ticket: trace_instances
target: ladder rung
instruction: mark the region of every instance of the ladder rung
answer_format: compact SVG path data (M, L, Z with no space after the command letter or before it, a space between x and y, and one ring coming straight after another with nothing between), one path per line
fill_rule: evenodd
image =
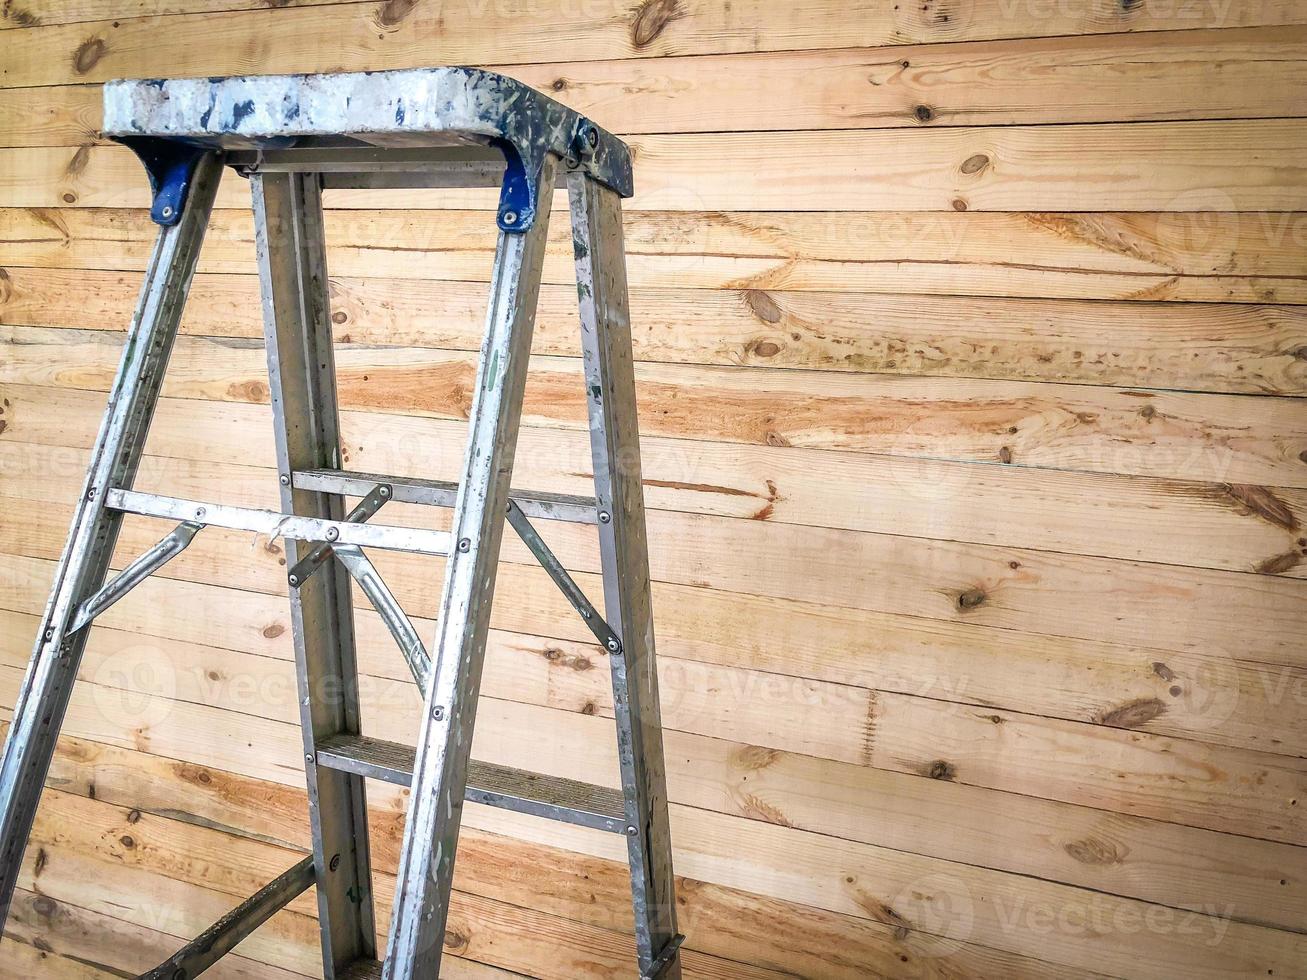
M346 544L426 554L445 555L449 554L450 538L448 532L348 521L338 521L280 513L273 511L202 502L154 494L111 488L105 501L109 508L130 513L284 537L297 540Z
M624 800L621 791L561 777L556 777L473 760L469 764L465 800L615 833L624 833L626 825ZM339 735L323 741L317 748L317 765L406 786L411 784L416 749L394 742L357 735Z
M295 488L360 497L379 484L392 486L394 501L445 507L454 507L458 486L455 482L420 479L340 470L317 469L296 471L292 477ZM597 524L596 501L591 497L531 491L511 490L510 497L526 515L536 518L590 524Z

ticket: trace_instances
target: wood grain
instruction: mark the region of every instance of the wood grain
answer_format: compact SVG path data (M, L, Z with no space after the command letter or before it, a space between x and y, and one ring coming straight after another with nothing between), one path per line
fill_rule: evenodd
M642 287L847 291L1107 299L1307 303L1307 214L1236 213L1108 214L945 212L848 213L835 222L828 214L626 212L625 230L632 281ZM329 269L336 275L386 277L419 278L480 282L487 278L493 246L493 223L483 211L327 211L327 240L341 244L330 250ZM0 262L9 265L88 269L142 270L155 232L142 211L66 208L0 209ZM218 211L200 256L201 271L252 273L253 235L249 212ZM564 224L556 221L543 275L546 282L571 286L575 276Z
M865 0L853 4L816 0L797 8L758 0L737 0L729 7L707 2L589 7L553 0L522 7L479 3L446 18L425 6L379 2L194 15L168 19L166 41L161 40L159 22L148 19L105 20L32 28L0 58L0 86L26 86L104 81L115 78L420 67L431 64L430 35L440 32L440 60L447 64L606 60L610 58L880 46L981 39L1305 24L1307 16L1294 0L1259 0L1254 4L1146 3L1128 7L1096 0L1081 4L1047 5L1007 0L969 0L896 7ZM30 0L12 6L20 21L42 18ZM196 0L183 0L191 10L203 9ZM147 6L141 13L168 12ZM115 4L115 17L128 16Z
M1295 119L1216 122L1169 122L1046 127L964 127L905 133L892 130L646 135L630 139L637 186L631 209L682 211L1033 211L1292 212L1307 210L1307 135ZM142 207L148 205L148 187L130 150L115 146L0 149L0 207ZM492 206L498 192L488 190L336 191L332 205L359 208ZM240 207L248 200L243 182L225 181L217 192L218 207Z

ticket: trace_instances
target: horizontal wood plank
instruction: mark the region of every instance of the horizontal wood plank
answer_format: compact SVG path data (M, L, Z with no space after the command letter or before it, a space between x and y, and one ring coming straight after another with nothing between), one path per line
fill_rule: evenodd
M889 292L1105 299L1307 303L1307 214L1238 213L1108 214L945 212L848 213L837 220L824 213L678 213L627 211L624 226L632 282L641 287ZM487 213L468 211L326 211L330 271L337 275L484 281L490 268L495 228ZM0 264L83 269L143 270L157 229L141 209L0 208ZM205 272L253 273L253 229L248 211L218 211L208 232L198 267ZM544 269L544 282L569 286L576 280L566 223L554 221Z
M915 132L853 131L647 135L630 139L637 178L632 210L695 211L988 211L1293 212L1307 210L1307 135L1295 119L994 128L964 127ZM143 207L149 204L148 185L131 151L115 146L0 149L0 207ZM497 192L489 190L335 191L332 206L361 208L492 206ZM218 190L218 207L243 207L248 199L243 182L227 181Z
M891 7L868 0L853 5L823 0L794 8L757 0L736 0L729 9L715 3L626 5L599 9L555 0L524 6L479 3L463 16L445 16L427 7L370 2L171 17L165 21L126 18L28 28L22 45L9 44L0 59L0 85L11 87L105 81L113 78L287 72L419 67L431 64L431 35L438 32L443 64L606 60L611 58L893 45L1001 38L1305 24L1307 15L1294 0L1258 0L1256 4L1146 3L1128 8L1098 0L1083 3L1043 5L1002 0L962 0L943 12L928 4ZM24 0L11 11L23 21L42 18L31 0ZM144 7L141 14L175 10Z
M1102 384L1248 394L1307 395L1307 312L1295 306L1101 302L739 290L707 292L637 287L631 297L635 359L660 362ZM331 281L334 333L340 343L479 350L487 288L486 284L335 276ZM129 323L141 282L132 273L8 267L0 294L0 324L121 331ZM182 329L191 335L262 338L258 280L255 275L201 274L193 283ZM532 340L535 353L575 356L580 352L574 287L544 285Z
M1295 26L1264 28L1011 40L947 45L906 45L890 51L851 48L659 58L655 66L643 59L486 66L524 82L596 119L621 120L621 134L886 128L1301 116L1307 95L1307 30ZM101 97L99 86L65 85L45 88L0 89L0 146L67 146L100 141ZM0 14L0 28L15 22ZM236 6L253 0L221 0Z

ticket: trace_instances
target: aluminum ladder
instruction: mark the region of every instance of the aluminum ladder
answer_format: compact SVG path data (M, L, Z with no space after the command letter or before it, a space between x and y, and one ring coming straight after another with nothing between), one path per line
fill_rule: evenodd
M464 799L624 835L628 843L639 977L663 980L681 975L651 609L620 200L633 192L629 149L581 115L511 79L476 69L438 68L346 74L119 81L105 85L105 134L135 151L149 174L158 237L0 763L0 926L5 919L90 625L99 614L181 551L209 525L285 537L313 852L144 977L181 980L197 975L297 895L316 885L325 977L438 978ZM323 189L499 186L498 239L462 476L457 484L341 470L321 193ZM281 492L281 513L135 492L132 487L223 168L250 178ZM497 562L506 518L610 654L622 791L469 759ZM564 183L569 193L595 485L594 498L512 491L510 481L554 189ZM416 749L362 735L350 590L352 580L373 603L401 648L426 704ZM366 778L412 786L387 951L378 960L367 827ZM448 557L435 641L430 653L365 553L372 547ZM594 608L530 523L533 517L593 524L600 540L606 615ZM160 542L105 582L124 513L177 522ZM389 500L454 508L449 533L370 522Z

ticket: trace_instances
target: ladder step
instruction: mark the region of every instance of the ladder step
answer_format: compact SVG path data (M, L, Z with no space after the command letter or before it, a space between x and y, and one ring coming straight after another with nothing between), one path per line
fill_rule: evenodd
M615 833L624 833L626 826L624 797L618 790L564 778L529 772L473 759L469 764L465 800ZM338 735L323 741L317 748L317 765L405 786L411 785L416 749L395 742L356 735Z
M359 497L364 496L379 484L390 485L394 501L453 508L459 486L454 482L392 476L362 472L326 469L298 470L292 475L295 488ZM533 491L511 490L510 497L528 517L589 524L597 524L596 499L591 497Z

